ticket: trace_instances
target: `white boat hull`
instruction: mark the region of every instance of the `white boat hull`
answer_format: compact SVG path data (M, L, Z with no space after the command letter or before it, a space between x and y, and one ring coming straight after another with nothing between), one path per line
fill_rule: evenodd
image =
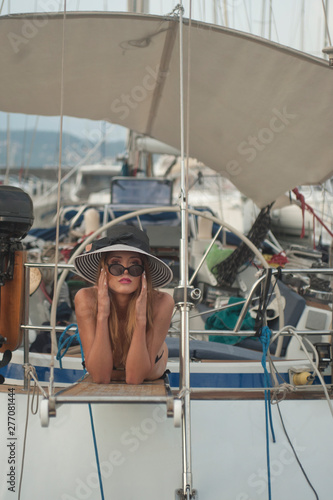
M181 430L174 427L172 419L167 419L165 406L152 404L94 404L92 408L105 498L124 500L137 498L170 500L175 497L175 491L182 487L182 472ZM263 400L227 400L223 401L192 401L192 448L193 486L197 491L199 500L218 500L222 498L240 500L267 499L265 413ZM99 500L101 497L89 413L88 404L68 404L58 408L56 417L51 419L49 428L42 428L38 414L29 416L21 496L21 500L45 498L52 500ZM333 477L330 470L333 459L332 417L325 400L296 401L284 400L280 405L285 425L298 456L321 500L330 499L333 486ZM277 408L272 406L276 443L270 443L270 462L273 498L313 500L314 495L301 472L283 431ZM3 500L17 498L20 477L26 415L26 397L17 391L15 404L16 440L1 434L1 496ZM7 393L1 393L0 422L3 430L8 428ZM13 483L15 496L6 478L9 472L10 443L14 444L15 471Z

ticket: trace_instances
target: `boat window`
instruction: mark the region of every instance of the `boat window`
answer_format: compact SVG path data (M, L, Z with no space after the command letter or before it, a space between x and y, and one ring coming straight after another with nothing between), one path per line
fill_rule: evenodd
M151 205L171 205L172 199L172 183L170 180L160 179L134 178L128 178L114 177L111 182L111 204L128 204Z

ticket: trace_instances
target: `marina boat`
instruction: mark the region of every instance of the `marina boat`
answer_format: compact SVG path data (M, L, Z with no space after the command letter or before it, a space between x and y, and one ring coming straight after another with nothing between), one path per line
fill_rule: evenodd
M55 257L55 283L50 318L50 353L29 352L29 331L34 330L37 337L46 325L30 325L28 305L37 294L31 270L37 263L25 262L25 240L33 221L33 206L26 192L0 185L1 285L1 393L1 498L47 498L64 500L109 498L250 499L330 498L333 482L329 469L333 458L332 426L331 335L332 302L330 289L315 294L310 280L313 275L329 283L332 268L311 266L319 260L311 254L303 279L298 267L272 268L261 245L269 230L265 226L271 204L299 184L322 182L331 175L332 67L325 61L240 32L185 19L181 8L177 15L166 17L126 14L68 13L2 16L0 52L4 72L0 85L0 107L1 111L105 119L158 139L181 151L182 178L179 204L137 207L133 213L126 210L102 224L77 245L64 265ZM170 211L178 218L180 235L177 251L180 277L173 290L177 313L170 328L168 375L162 380L135 386L120 384L94 385L83 371L79 337L74 324L65 331L75 342L63 357L66 347L56 336L65 330L56 324L57 302L75 257L87 244L115 224ZM190 155L227 177L262 210L248 237L211 213L188 207L184 147L184 100L179 101L184 73L187 78L191 120L187 121ZM194 313L212 316L227 312L239 305L236 323L230 328L194 328ZM236 249L213 267L207 265L213 249L223 253L224 231L233 232L239 239ZM255 328L239 329L250 313L256 318ZM185 72L181 55L192 63ZM25 37L27 26L35 28L33 36ZM237 302L229 302L237 289Z

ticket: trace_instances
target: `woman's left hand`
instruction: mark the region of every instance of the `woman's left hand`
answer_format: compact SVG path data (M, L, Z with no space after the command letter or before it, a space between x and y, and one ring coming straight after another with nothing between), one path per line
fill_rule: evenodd
M144 324L146 323L147 300L147 283L145 271L142 275L141 282L141 291L137 299L136 304L136 318L139 323Z

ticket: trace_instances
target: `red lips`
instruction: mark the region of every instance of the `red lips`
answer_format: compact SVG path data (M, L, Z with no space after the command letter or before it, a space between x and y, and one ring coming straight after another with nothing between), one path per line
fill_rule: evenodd
M127 278L121 278L123 279L119 280L119 282L124 284L128 284L132 283L132 280L131 280Z

